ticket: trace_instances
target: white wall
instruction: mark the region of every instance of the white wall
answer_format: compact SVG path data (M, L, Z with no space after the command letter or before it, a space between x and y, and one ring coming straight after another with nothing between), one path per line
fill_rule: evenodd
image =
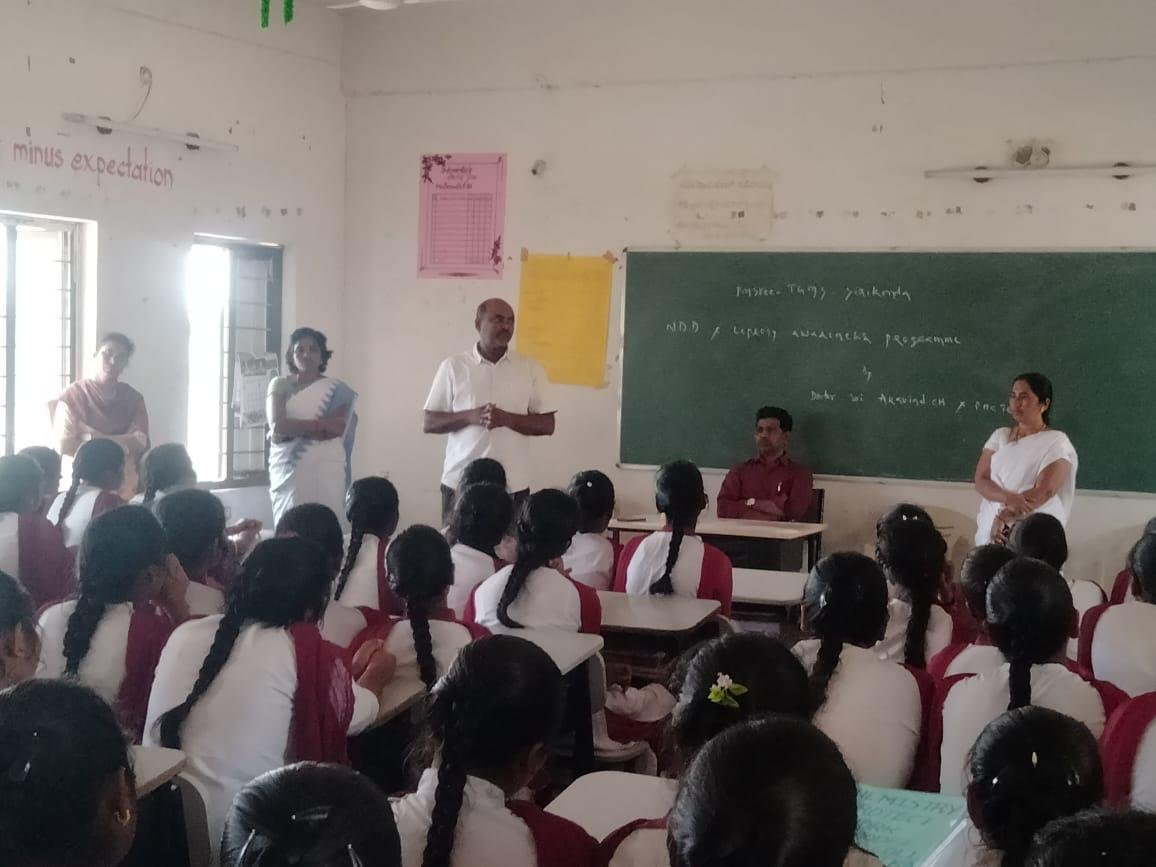
M1036 137L1050 144L1057 164L1156 159L1156 115L1151 111L1156 10L1149 2L885 0L863 4L854 0L512 0L506 3L438 4L380 14L353 12L346 16L342 80L348 99L346 371L365 395L357 470L388 471L401 488L405 521L434 521L443 440L420 434L421 406L438 360L471 344L473 305L493 293L516 299L519 268L512 262L503 281L416 280L417 164L422 152L503 150L511 156L505 249L595 254L628 246L670 246L670 176L681 166L718 169L767 166L776 174L774 248L1056 248L1152 245L1156 179L1043 178L991 183L923 180L924 168L1007 163L1010 141ZM973 533L976 496L969 486L828 480L829 547L864 545L878 512L898 499L928 504L958 534ZM617 391L561 388L558 434L535 449L537 484L562 484L575 469L615 466ZM1080 496L1070 529L1080 574L1112 575L1141 524L1156 511L1152 497ZM651 498L648 472L613 471L623 509L644 508ZM617 273L607 380L617 381L622 265ZM528 169L537 158L549 164L543 177L533 178ZM1071 408L1110 416L1114 408Z
M307 323L325 330L340 346L342 319L345 123L340 81L341 21L336 15L300 3L296 22L260 30L257 4L232 0L118 0L0 0L0 209L96 220L98 249L95 285L84 286L85 299L96 303L94 328L124 330L138 342L138 354L125 379L145 393L156 442L185 440L188 343L184 295L184 258L195 232L211 233L286 244L284 326ZM117 134L109 137L61 122L61 112L78 112L129 120L140 101L139 67L152 68L153 90L136 123L237 143L239 152L188 151L182 146ZM120 179L71 171L71 156L79 150L122 158L129 144L138 160L147 144L150 162L173 170L173 188L159 189ZM66 165L60 170L14 162L13 144L30 142L62 148Z

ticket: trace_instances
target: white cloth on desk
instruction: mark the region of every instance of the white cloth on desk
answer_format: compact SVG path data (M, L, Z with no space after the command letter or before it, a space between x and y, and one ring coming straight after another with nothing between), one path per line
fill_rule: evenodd
M1132 696L1156 691L1156 605L1141 603L1115 605L1105 610L1099 619L1091 641L1091 659L1094 676L1099 680L1110 682Z
M88 652L80 664L78 674L80 683L94 690L111 704L115 704L125 674L128 635L133 609L131 601L106 607L92 637ZM68 620L76 607L76 600L70 600L50 606L41 616L39 622L42 644L39 677L54 679L63 677L66 664L63 647Z
M1019 494L1034 487L1039 474L1048 466L1059 460L1067 460L1072 466L1065 483L1057 493L1035 511L1053 515L1066 527L1074 499L1078 466L1077 452L1066 434L1060 431L1048 429L1011 442L1011 428L1000 428L993 433L983 447L985 451L992 451L991 466L991 480L1002 488ZM993 523L1004 506L1000 503L983 499L977 515L977 531L975 542L977 546L990 543Z
M500 409L517 414L541 414L555 411L547 396L548 378L542 365L534 359L509 350L495 363L482 358L476 345L469 351L443 360L437 371L424 407L425 411L456 412L470 410L492 403ZM501 462L505 470L509 489L516 492L530 488L529 457L529 438L505 426L490 430L478 425L470 425L448 434L441 484L456 491L463 469L476 458L489 457Z
M845 644L838 664L828 684L826 701L815 716L815 725L838 745L857 782L888 788L905 788L913 770L922 730L923 708L918 684L913 675L899 664L879 659L872 649ZM793 651L810 674L815 664L820 644L819 639L808 639L795 644Z
M943 734L940 757L940 793L960 796L965 790L967 757L974 743L987 725L1007 711L1010 699L1009 680L1009 665L1005 662L997 671L969 678L955 684L946 695L941 709ZM1031 667L1031 704L1063 713L1087 725L1097 740L1104 730L1106 718L1103 702L1095 687L1061 664L1050 663Z
M906 640L907 627L912 615L911 605L902 599L892 598L888 604L889 618L884 638L875 645L875 651L880 658L901 663L905 661L904 649ZM936 604L932 604L926 632L925 660L929 660L951 643L953 624L951 617L943 608Z
M285 765L297 682L297 668L293 641L287 630L252 623L242 627L223 668L190 713L181 731L181 748L189 759L184 773L205 800L211 844L214 854L218 848L225 816L235 794L255 776ZM186 701L221 621L218 615L187 622L174 631L160 657L150 698L143 745L160 746L155 726L161 714ZM349 734L356 734L376 720L379 700L366 689L354 684L354 711Z
M610 541L600 534L594 533L579 533L574 536L570 548L563 557L564 567L569 570L573 579L597 590L609 590L612 582L614 563L614 549Z
M383 541L374 534L366 533L362 537L361 545L340 597L340 602L349 608L366 607L376 610L380 609L378 576L379 548L380 544L388 544L388 540ZM336 581L334 585L336 591Z
M324 639L343 648L348 648L353 641L368 625L364 614L342 602L333 601L328 604L319 627Z
M454 565L454 580L447 594L447 606L454 611L455 617L462 618L470 596L475 586L496 573L494 558L487 554L462 543L458 542L451 547L451 555Z
M528 826L506 807L506 795L499 787L481 778L468 776L455 833L451 864L455 867L547 867L538 864L535 842ZM431 768L423 771L416 791L391 803L400 838L403 867L420 867L434 805L438 770Z

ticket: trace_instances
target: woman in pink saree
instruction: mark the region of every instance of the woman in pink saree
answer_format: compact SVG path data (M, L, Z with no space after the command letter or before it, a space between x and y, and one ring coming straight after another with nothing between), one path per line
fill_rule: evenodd
M72 456L83 443L95 438L106 438L116 441L126 452L125 478L119 495L127 501L137 492L140 459L149 446L149 420L143 395L119 380L135 350L135 345L125 334L110 332L103 337L96 352L97 370L93 377L77 381L67 388L51 406L54 436L60 454Z

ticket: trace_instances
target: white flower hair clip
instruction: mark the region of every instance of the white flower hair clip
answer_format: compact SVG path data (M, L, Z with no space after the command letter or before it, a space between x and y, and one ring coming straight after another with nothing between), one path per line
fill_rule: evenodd
M718 673L716 683L711 686L708 695L708 701L732 709L739 709L737 698L747 693L748 689L744 686L735 682L729 675Z

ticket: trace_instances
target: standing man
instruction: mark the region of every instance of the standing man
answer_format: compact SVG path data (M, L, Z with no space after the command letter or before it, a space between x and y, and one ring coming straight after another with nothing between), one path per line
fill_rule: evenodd
M800 521L805 517L811 501L813 481L812 471L791 461L787 452L794 420L786 410L776 407L763 407L756 413L755 444L759 455L732 468L724 480L718 496L717 512L720 518L741 518L774 521Z
M514 493L516 509L530 493L528 437L553 435L555 428L555 412L546 399L547 376L540 362L509 350L516 320L512 307L501 299L488 299L477 308L475 323L479 338L472 350L446 359L440 364L424 408L424 433L449 434L441 483L443 523L448 523L462 470L472 461L483 456L495 459L505 467L508 489Z

